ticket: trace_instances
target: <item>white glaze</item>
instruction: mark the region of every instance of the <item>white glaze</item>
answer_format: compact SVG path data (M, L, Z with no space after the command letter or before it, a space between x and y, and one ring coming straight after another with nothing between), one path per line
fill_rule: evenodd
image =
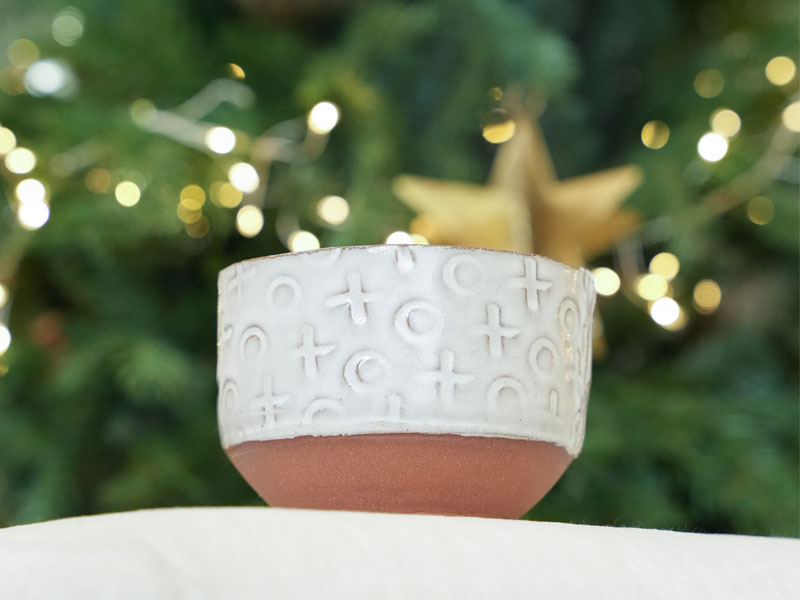
M310 435L319 436L405 432L513 438L554 442L576 456L582 447L591 374L591 344L595 291L591 274L542 257L458 247L393 245L328 249L256 259L228 266L219 275L218 340L219 425L223 445Z

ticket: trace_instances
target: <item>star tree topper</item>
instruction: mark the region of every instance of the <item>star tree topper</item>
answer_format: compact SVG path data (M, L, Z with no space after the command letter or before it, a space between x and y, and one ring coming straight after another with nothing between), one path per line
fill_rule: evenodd
M642 173L636 166L618 167L562 181L557 179L543 136L537 124L526 116L518 116L514 136L502 145L495 159L489 183L485 186L408 176L399 176L394 183L395 194L421 215L412 223L412 231L426 236L432 243L471 246L540 254L574 266L580 266L593 257L604 252L638 226L639 216L633 211L619 210L619 205L641 183Z

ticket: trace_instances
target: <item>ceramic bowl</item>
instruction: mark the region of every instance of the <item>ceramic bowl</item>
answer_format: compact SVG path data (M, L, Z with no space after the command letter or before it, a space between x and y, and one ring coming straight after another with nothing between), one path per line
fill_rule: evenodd
M219 275L218 336L218 420L222 444L236 468L267 503L277 506L519 518L548 492L582 448L591 374L591 345L595 292L591 274L539 256L459 247L389 245L324 249L255 259L228 266Z

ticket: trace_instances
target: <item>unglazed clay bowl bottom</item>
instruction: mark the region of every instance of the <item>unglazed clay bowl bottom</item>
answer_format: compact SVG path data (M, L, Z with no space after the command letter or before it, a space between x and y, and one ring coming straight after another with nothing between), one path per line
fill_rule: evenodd
M513 518L521 517L550 490L570 464L572 458L562 447L546 442L500 438L420 434L367 434L363 435L319 437L307 436L282 440L246 442L227 448L228 456L247 481L267 503L273 506L286 507Z

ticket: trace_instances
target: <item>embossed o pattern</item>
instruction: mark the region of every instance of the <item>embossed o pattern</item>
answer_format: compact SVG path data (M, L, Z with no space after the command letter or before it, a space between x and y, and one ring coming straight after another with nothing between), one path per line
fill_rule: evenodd
M444 324L444 318L439 308L432 303L422 300L412 300L402 305L398 310L395 316L394 325L399 334L407 341L413 344L436 340L443 330Z
M228 416L234 415L237 409L238 401L238 390L236 384L233 380L227 380L222 387L221 396L223 411Z
M559 352L554 342L547 337L541 337L534 341L529 352L529 363L535 374L545 380L549 380L559 369L561 357ZM544 357L549 354L549 360Z
M558 318L562 332L570 336L576 335L580 327L580 314L579 309L575 301L571 298L564 298L559 307Z
M488 276L484 266L474 257L466 254L460 254L452 257L444 264L442 275L445 283L447 287L457 294L465 296L476 294L485 286Z
M239 355L242 360L259 360L263 358L266 352L267 340L265 332L259 326L250 326L245 330L240 339L239 348ZM255 351L251 350L255 347Z
M308 426L319 420L318 415L325 412L334 413L340 415L344 413L344 409L340 403L330 398L318 398L311 403L304 412L302 424Z
M294 278L285 275L281 275L273 279L268 286L266 292L266 300L269 307L276 311L286 311L294 308L299 304L302 294L300 286Z
M501 392L506 389L512 390L515 394L521 409L524 413L526 411L527 395L522 383L517 379L510 377L501 377L494 380L490 385L487 394L487 400L489 409L493 411L497 410Z
M382 384L391 373L391 364L382 354L369 350L356 352L346 363L344 369L344 377L349 386L356 392L373 392L381 388Z

